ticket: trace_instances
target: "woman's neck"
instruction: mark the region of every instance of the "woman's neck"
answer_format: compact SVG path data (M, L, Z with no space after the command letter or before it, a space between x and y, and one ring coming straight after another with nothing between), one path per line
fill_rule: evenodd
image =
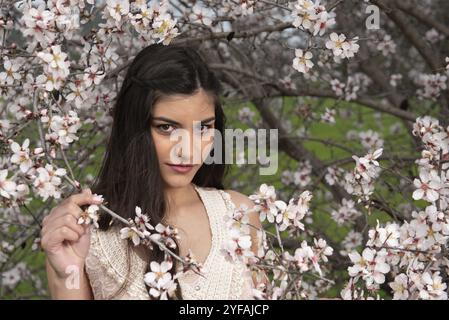
M187 185L180 187L170 187L168 186L164 188L165 198L166 196L168 207L170 212L179 211L183 207L192 202L192 198L195 194L194 185L191 183Z

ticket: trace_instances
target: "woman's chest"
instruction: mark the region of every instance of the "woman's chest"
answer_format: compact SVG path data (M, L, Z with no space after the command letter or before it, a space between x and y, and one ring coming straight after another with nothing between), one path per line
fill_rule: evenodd
M209 215L201 206L196 206L191 208L190 213L185 213L171 216L173 217L167 220L168 224L178 229L178 234L179 238L178 241L180 256L186 256L190 252L198 262L204 263L210 253L212 245L212 230Z

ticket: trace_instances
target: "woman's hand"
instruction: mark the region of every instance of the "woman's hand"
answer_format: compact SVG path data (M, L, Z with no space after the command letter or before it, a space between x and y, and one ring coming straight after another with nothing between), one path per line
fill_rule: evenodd
M75 194L67 198L51 210L49 214L43 220L41 235L41 245L46 253L48 263L60 280L66 278L68 274L69 267L80 268L77 270L83 270L85 259L88 253L90 245L90 227L78 224L78 219L83 211L80 206L85 205L102 203L101 199L98 199L92 194L90 189L84 189L81 193Z

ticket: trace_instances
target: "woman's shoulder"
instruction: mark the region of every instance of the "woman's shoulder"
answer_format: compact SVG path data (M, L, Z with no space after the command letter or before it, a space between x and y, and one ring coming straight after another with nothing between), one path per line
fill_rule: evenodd
M253 208L254 204L254 203L249 197L242 193L238 191L230 189L224 189L223 192L229 195L230 199L235 205L238 209L241 205L245 205L249 208Z

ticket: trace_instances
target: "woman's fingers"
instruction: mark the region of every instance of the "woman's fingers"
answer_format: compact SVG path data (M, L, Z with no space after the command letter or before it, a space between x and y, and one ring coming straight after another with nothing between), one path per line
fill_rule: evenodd
M62 227L63 226L67 226L80 235L84 234L84 227L78 224L77 222L77 218L70 214L66 214L66 215L54 218L44 225L41 231L42 235L44 235L48 232L52 232L51 231Z
M50 214L43 219L41 234L42 247L45 249L59 244L66 240L76 241L86 232L85 228L77 223L79 218L83 212L80 206L91 204L100 204L103 200L100 198L96 198L92 193L90 189L83 189L81 193L72 195L59 204L59 205L51 210Z
M60 245L64 240L75 241L77 241L80 237L80 235L76 232L67 226L63 226L59 228L58 228L47 233L42 239L42 246L46 249L51 249L52 247Z
M83 211L80 206L88 204L98 204L102 202L101 200L97 200L91 193L90 189L84 189L82 193L75 194L71 196L64 200L61 204L54 208L52 210L49 215L45 216L43 220L43 226L50 221L48 220L53 220L68 213L72 215L77 219L80 217Z

